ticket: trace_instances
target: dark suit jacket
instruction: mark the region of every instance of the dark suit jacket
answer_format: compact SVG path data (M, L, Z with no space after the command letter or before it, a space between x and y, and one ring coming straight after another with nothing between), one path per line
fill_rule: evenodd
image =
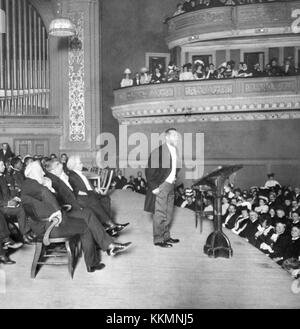
M56 197L60 205L64 205L67 204L71 205L73 210L78 210L81 208L77 201L77 200L73 191L65 184L63 180L53 174L46 172L46 177L50 178L52 182L52 186L55 190L57 194Z
M0 176L0 207L7 206L7 202L11 199L10 192L9 187L8 189L7 181L5 175L1 175L3 176Z
M154 150L150 155L148 162L148 166L145 170L145 174L148 185L148 188L145 200L144 210L153 214L155 210L155 204L156 196L151 192L155 189L161 185L167 178L171 172L172 166L171 159L171 155L168 148L165 143ZM176 174L178 173L179 169L177 164Z
M88 191L83 181L79 175L75 172L74 171L70 171L69 174L69 181L71 186L72 186L75 196L78 196L79 191L84 192L88 194L94 193L94 191Z
M0 161L4 161L4 164L9 158L13 158L14 157L14 153L10 150L7 150L5 155L4 156L3 149L0 149Z
M37 221L32 221L31 227L36 234L40 235L44 233L49 223L48 221L43 221L43 219L47 218L53 213L60 210L60 206L52 193L45 187L40 184L36 181L29 178L26 178L23 184L21 194L21 199L26 211L26 206L32 207L37 215Z

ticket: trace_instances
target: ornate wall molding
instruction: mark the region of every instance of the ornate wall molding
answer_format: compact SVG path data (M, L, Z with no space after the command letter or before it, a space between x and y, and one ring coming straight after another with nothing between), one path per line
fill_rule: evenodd
M81 12L75 12L70 14L70 18L76 27L76 33L79 41L76 45L74 42L74 38L70 38L69 43L68 59L69 69L69 141L74 142L84 142L86 137L85 132L85 97L84 71L85 67L84 60L84 14Z

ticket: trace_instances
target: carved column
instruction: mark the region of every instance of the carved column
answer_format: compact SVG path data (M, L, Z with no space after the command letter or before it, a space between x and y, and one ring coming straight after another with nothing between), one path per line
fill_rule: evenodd
M66 45L64 59L65 67L64 71L65 77L64 93L63 118L64 131L61 140L61 150L69 154L76 153L80 153L87 165L92 165L93 158L95 158L96 142L97 135L100 133L100 114L101 110L100 105L101 93L100 84L100 52L99 1L93 0L76 0L69 1L65 0L63 3L64 15L70 18L75 25L76 29L76 36L69 39Z

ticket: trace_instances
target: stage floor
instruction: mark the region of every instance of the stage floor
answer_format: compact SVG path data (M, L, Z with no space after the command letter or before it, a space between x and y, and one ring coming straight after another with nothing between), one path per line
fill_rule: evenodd
M172 237L180 238L181 242L168 249L154 247L152 240L152 224L150 216L143 211L144 196L128 191L117 190L112 194L113 206L116 211L115 216L119 222L127 222L131 223L117 240L121 242L133 241L133 246L128 251L114 257L109 257L102 252L102 260L107 266L102 270L87 274L83 259L81 259L76 269L73 280L70 277L66 266L44 266L33 281L30 277L30 269L35 246L26 246L11 256L18 264L10 266L0 266L6 277L5 292L0 288L0 308L81 308L120 309L132 308L136 309L147 308L236 308L300 308L300 295L293 294L291 290L292 277L276 264L241 238L226 230L225 232L231 242L233 250L233 257L229 259L221 258L210 258L202 252L207 237L212 230L212 223L208 221L204 222L202 235L195 227L194 213L189 210L176 208L172 230Z

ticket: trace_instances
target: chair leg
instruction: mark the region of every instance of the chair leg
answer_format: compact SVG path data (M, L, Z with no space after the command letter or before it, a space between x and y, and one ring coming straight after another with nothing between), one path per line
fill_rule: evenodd
M82 247L82 243L80 239L79 239L77 247L78 247L78 254L79 258L81 258L83 254Z
M41 242L37 242L35 246L35 252L33 261L31 269L31 278L33 278L34 279L37 273L37 269L38 263L40 260L42 255L43 247L43 243Z
M65 243L66 251L67 249L68 261L68 268L71 278L73 278L74 270L74 259L71 247L70 245L70 241L66 241Z

